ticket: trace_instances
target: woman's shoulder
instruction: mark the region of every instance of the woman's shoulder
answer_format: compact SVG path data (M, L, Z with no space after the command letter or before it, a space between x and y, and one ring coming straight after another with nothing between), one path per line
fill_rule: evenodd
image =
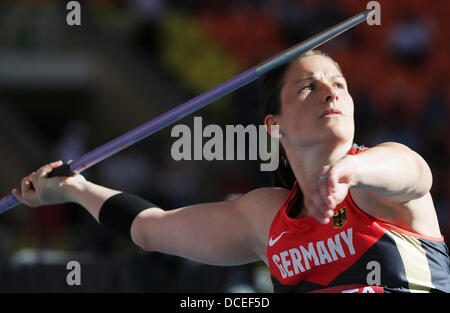
M259 207L273 207L275 204L275 209L279 209L281 205L285 199L288 195L290 191L289 189L278 187L264 187L260 188L254 189L248 192L241 197L242 201L248 204L255 205Z
M239 212L248 222L249 227L254 231L255 246L258 254L265 261L265 254L270 227L274 218L289 194L290 190L278 187L264 187L252 190L237 199Z
M260 188L254 189L241 196L237 201L237 205L242 214L249 219L254 221L258 220L264 224L271 223L273 218L280 208L291 190L278 187L264 187Z

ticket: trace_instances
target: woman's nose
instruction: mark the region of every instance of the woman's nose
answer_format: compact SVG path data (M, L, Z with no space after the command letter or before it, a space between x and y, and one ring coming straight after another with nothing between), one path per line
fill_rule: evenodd
M323 93L322 98L324 103L329 103L333 101L338 99L338 97L336 91L333 87L333 86L327 83L323 83L322 87L323 89Z

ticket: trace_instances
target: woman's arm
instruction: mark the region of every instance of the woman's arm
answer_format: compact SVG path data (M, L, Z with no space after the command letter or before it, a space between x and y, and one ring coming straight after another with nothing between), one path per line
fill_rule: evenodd
M348 155L330 166L325 179L318 182L321 197L328 205L327 209L334 209L337 204L343 201L349 190L352 197L361 210L374 217L403 228L432 236L439 236L440 232L432 199L429 192L432 184L432 177L431 170L421 156L404 145L392 142L386 142L355 155Z
M12 191L18 200L31 207L35 207L45 205L69 202L75 202L86 208L88 211L98 222L100 209L105 200L121 192L121 191L111 189L94 184L88 181L81 175L77 175L70 177L59 177L47 178L47 176L53 169L62 165L63 161L56 161L42 167L37 171L23 178L21 182L21 190L13 189Z
M430 169L427 164L420 155L403 145L391 142L387 142L366 150L355 155L347 155L335 163L330 165L325 173L318 178L319 191L322 198L329 208L333 208L345 198L349 188L368 191L374 196L392 203L404 204L412 200L421 198L427 194L431 188L432 182L432 177Z
M147 251L156 251L180 256L203 263L214 265L237 265L262 260L266 263L266 250L269 231L273 218L283 202L289 191L282 188L267 187L253 190L235 200L192 205L169 211L158 209L143 210L132 223L132 239Z
M248 263L261 259L265 259L265 249L269 227L273 216L281 204L286 194L282 188L260 188L252 191L235 200L211 203L198 204L168 211L155 207L150 207L140 212L133 220L130 229L131 237L134 243L147 251L156 251L180 256L203 263L219 265L232 265ZM74 202L84 206L97 221L105 201L122 192L101 186L85 180L83 176L46 178L47 174L61 163L55 162L42 168L32 175L24 178L21 191L13 191L19 200L30 206L37 206L65 202ZM27 182L31 179L35 189L27 187Z
M243 202L247 202L250 196L246 195L237 200L192 205L167 211L157 207L150 207L140 212L134 219L131 225L130 232L132 241L146 251L156 251L180 256L204 263L222 265L228 265L241 264L256 261L258 257L254 250L255 240L254 235L256 231L243 211ZM98 220L99 213L105 201L120 192L87 181L83 184L71 189L69 195L71 200L83 206ZM252 208L247 206L247 210Z
M257 231L244 213L240 204L244 199L238 200L198 204L167 211L160 209L149 209L140 213L133 222L131 230L133 241L147 251L154 251L176 255L206 264L217 265L235 265L248 263L260 259L256 251L257 241Z
M423 197L430 191L432 183L432 176L431 171L424 159L418 154L404 145L392 142L386 142L353 156L349 156L349 158L354 158L354 181L352 182L353 188L369 190L378 196L399 203L405 203L409 201ZM332 170L331 175L334 175ZM334 177L331 177L332 182Z

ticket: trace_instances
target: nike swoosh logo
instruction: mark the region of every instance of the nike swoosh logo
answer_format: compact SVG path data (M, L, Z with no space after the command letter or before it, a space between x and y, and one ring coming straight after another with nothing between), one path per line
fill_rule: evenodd
M269 242L269 246L272 247L284 234L289 232L290 231L285 231L283 232L282 232L279 236L274 239L272 239L272 236L270 237Z

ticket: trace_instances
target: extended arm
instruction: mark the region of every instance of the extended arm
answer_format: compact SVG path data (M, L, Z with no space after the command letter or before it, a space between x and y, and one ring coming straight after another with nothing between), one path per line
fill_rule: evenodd
M248 263L265 258L265 243L271 219L285 196L285 192L271 188L262 188L249 192L236 200L192 205L177 209L168 211L155 207L146 208L137 215L132 222L130 229L131 237L134 243L147 251L156 251L180 256L203 263L219 265L232 265ZM104 204L108 199L121 193L121 191L110 189L85 180L83 176L46 178L46 174L60 163L45 166L31 176L24 178L21 191L15 190L16 197L24 203L31 206L65 202L74 202L84 206L97 221ZM31 179L36 190L30 190L25 182Z

